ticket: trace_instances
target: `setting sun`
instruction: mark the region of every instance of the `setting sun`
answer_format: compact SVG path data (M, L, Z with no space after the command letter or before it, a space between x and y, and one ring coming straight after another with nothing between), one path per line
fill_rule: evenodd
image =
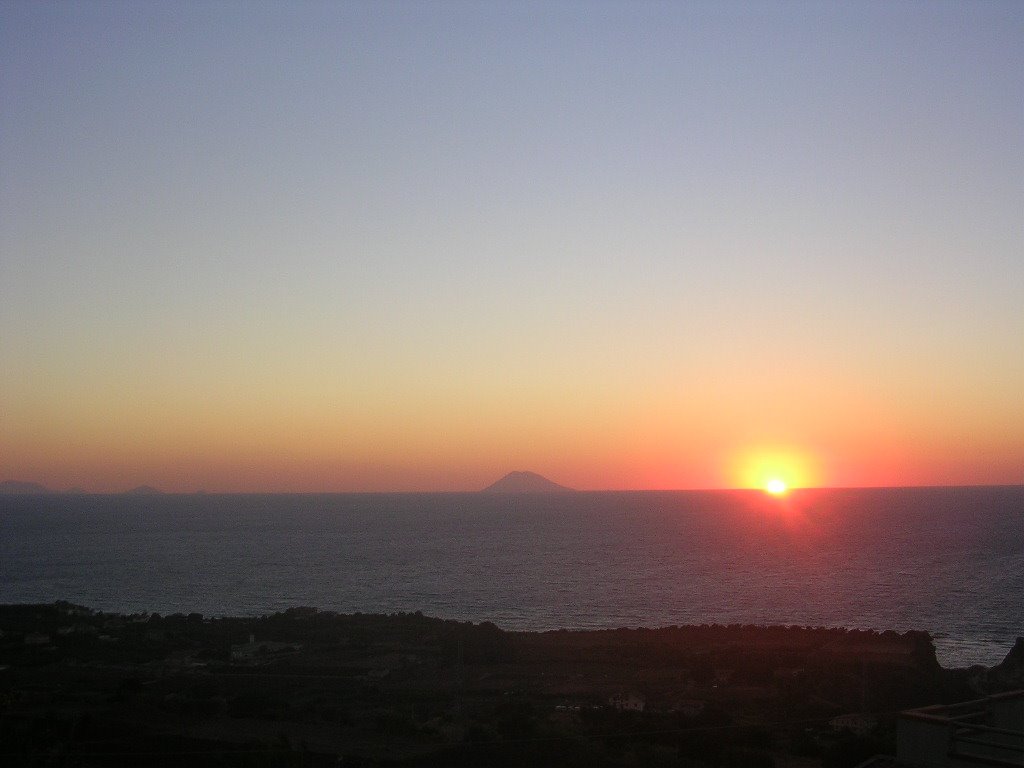
M787 447L757 447L738 455L734 460L732 471L737 487L759 488L770 494L778 496L786 494L793 488L801 488L817 486L821 483L822 473L811 452Z

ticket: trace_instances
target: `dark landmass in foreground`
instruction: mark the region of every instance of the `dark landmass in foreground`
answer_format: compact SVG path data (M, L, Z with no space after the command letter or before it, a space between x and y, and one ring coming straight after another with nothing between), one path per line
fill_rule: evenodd
M0 605L0 748L5 764L99 766L215 765L220 766L440 766L444 765L713 766L852 766L869 754L891 751L895 712L908 707L953 701L1020 686L1024 679L1024 641L1019 640L1005 662L994 669L946 670L939 666L929 634L790 627L702 626L595 631L507 632L490 623L472 624L411 614L350 616L303 607L260 618L206 618L201 615L109 614L62 602L50 605Z

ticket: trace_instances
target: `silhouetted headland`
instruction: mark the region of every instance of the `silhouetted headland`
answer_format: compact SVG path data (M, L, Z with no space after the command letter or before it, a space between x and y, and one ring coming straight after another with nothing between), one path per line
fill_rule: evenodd
M187 752L190 766L306 765L501 766L853 766L874 753L893 753L895 714L899 709L967 699L1024 685L1024 639L998 667L945 670L937 663L932 639L926 632L885 632L797 626L713 625L583 631L512 632L494 625L433 618L417 613L345 615L304 606L261 617L103 613L62 601L52 604L0 605L0 688L4 704L0 741L11 765L52 764L39 757L60 754L64 765L171 765ZM160 761L139 762L140 755L163 755Z
M481 491L487 493L539 493L572 492L573 489L560 485L538 474L527 471L512 471Z

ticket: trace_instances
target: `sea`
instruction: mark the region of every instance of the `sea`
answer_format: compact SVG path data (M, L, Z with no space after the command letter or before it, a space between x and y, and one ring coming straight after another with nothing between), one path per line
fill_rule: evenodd
M546 494L441 493L293 495L49 495L0 497L0 603L37 603L64 600L110 612L202 613L209 616L265 615L300 605L341 612L410 612L476 622L489 621L509 630L585 629L710 624L791 625L929 631L935 639L939 660L945 667L998 664L1024 630L1024 486L797 490L777 499L758 491L580 492Z

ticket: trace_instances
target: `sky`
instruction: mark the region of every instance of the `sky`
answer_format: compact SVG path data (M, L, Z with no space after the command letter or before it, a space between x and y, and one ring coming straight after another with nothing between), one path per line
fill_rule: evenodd
M777 475L793 486L1024 484L1024 4L1017 2L165 2L2 2L0 22L0 477L95 491L119 491L144 483L169 491L460 491L481 488L511 470L532 470L568 486L589 489L757 487Z

